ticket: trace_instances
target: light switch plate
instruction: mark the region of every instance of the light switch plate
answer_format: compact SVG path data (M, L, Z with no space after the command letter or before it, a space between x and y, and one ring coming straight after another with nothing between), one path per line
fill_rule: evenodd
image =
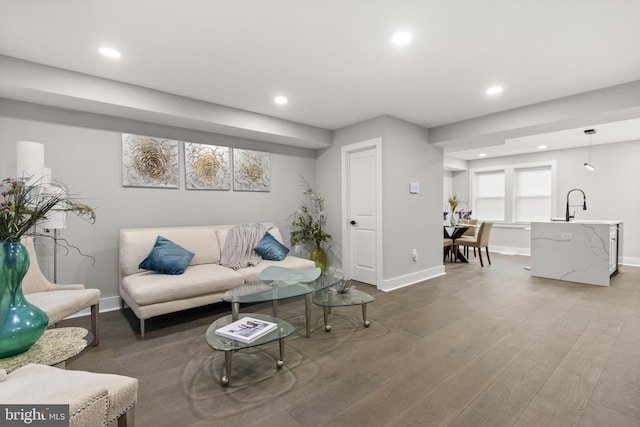
M410 183L410 192L411 194L415 194L419 193L419 183L412 183L414 182Z

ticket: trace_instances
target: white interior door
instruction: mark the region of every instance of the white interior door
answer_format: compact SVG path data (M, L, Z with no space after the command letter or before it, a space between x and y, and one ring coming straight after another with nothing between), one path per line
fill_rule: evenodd
M346 174L346 201L347 243L348 251L345 255L348 259L351 278L366 283L377 285L378 244L378 208L379 204L378 183L378 148L369 146L357 151L349 151L345 152Z

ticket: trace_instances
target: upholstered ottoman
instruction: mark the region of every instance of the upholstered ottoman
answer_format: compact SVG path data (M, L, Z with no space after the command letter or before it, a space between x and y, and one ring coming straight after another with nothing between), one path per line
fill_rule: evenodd
M30 364L11 372L8 376L4 371L0 371L0 401L4 404L69 404L70 426L87 427L108 425L118 418L118 427L134 425L134 409L137 399L138 379L119 375L66 370L44 365Z

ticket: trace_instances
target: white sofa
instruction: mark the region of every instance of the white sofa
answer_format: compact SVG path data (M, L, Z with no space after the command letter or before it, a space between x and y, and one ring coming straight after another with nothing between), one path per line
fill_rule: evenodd
M273 261L263 260L256 266L235 270L219 265L228 230L234 225L212 225L210 226L193 226L121 229L119 240L119 292L124 307L125 302L140 320L140 334L144 337L144 320L152 317L219 302L226 291L247 282L258 280L259 273L269 265L277 265L289 268L311 268L316 265L312 261L289 255L281 261ZM159 234L195 254L184 273L180 275L167 275L139 269L139 265L150 253ZM268 231L275 239L284 244L281 234L277 228L273 227Z

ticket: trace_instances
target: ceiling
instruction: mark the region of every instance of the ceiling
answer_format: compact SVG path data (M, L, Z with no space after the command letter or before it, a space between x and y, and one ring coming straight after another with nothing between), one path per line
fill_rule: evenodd
M580 147L584 147L586 151L590 145L594 146L598 145L630 141L640 141L640 118L615 122L595 124L591 126L538 134L515 138L506 139L503 144L465 150L459 148L449 152L445 149L445 155L451 157L463 160L475 160L483 158L499 157L545 151L559 150ZM591 135L584 133L589 129L595 130L595 134Z
M640 79L640 57L638 53L640 1L630 0L503 0L467 1L293 0L181 0L114 0L101 2L93 0L0 0L0 54L12 57L266 115L331 130L386 114L429 128ZM398 29L412 32L413 42L398 48L389 41ZM106 59L96 52L103 44L119 49L123 56L117 60ZM493 97L485 94L487 87L498 84L504 86L504 92ZM290 102L282 107L273 103L275 95L286 95ZM577 145L581 130L571 130Z

